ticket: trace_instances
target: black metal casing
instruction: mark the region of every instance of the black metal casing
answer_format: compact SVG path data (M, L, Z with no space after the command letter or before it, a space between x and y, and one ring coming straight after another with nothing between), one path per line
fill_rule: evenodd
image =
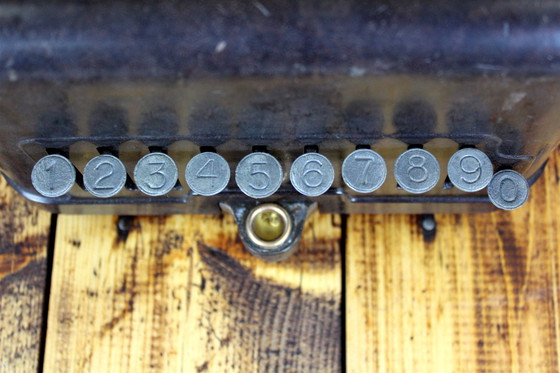
M533 181L560 139L560 3L525 1L255 1L207 1L28 1L0 2L0 166L11 184L24 195L56 212L138 214L187 213L218 213L220 201L245 198L232 179L225 192L213 197L195 196L189 191L184 178L185 163L202 149L214 149L229 161L233 170L242 157L255 149L266 149L282 163L286 177L278 193L266 200L297 196L288 179L289 164L309 146L316 147L333 162L337 176L331 190L315 199L321 212L400 212L407 213L492 211L485 191L469 194L445 186L446 161L460 146L475 146L489 155L496 169L513 168ZM32 189L30 174L35 162L48 153L66 154L80 172L89 159L105 151L119 156L131 176L136 160L153 149L166 151L178 164L180 187L163 197L146 197L131 185L113 198L95 199L77 183L68 195L58 198L44 198ZM437 156L443 173L438 186L424 195L413 195L397 188L391 171L395 159L410 146L422 146ZM370 146L385 158L390 174L382 188L371 194L358 195L344 186L339 173L343 158L358 146Z

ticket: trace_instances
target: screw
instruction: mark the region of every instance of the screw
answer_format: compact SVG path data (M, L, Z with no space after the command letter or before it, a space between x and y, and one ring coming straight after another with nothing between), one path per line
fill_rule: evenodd
M248 236L251 240L260 246L267 249L273 249L283 244L288 237L292 228L292 221L287 211L280 206L271 203L262 204L254 208L249 214L246 221L246 228Z

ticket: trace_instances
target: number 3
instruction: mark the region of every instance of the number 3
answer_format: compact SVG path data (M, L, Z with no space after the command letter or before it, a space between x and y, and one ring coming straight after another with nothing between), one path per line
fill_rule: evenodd
M153 183L150 181L147 183L150 188L155 189L160 189L165 185L166 181L166 176L162 171L164 167L165 163L163 162L150 162L147 164L151 165L160 166L155 171L150 173L150 176L157 175L161 176L161 183L157 184Z

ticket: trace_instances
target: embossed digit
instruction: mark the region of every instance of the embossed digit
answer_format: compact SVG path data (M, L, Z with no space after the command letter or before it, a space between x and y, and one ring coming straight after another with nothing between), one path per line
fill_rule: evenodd
M54 172L51 172L56 164L56 160L50 160L50 161L45 168L45 171L47 171L49 175L48 180L48 184L50 188L51 191L54 190L54 185L55 177Z
M264 170L256 168L259 166L266 166L268 162L251 162L251 169L250 176L258 176L262 181L262 183L259 182L259 180L255 180L256 185L252 182L248 184L250 187L256 190L263 190L267 188L270 184L271 176Z
M147 184L150 188L155 189L160 189L165 185L167 180L166 176L162 171L165 165L165 162L155 162L154 161L147 163L150 165L160 166L157 169L149 174L150 176L157 175L160 177L161 183L153 183L152 180L148 181Z
M407 171L409 177L411 181L418 183L422 183L428 179L428 171L426 167L425 168L426 159L424 156L418 155L412 155L409 160L409 164L410 166ZM422 170L420 171L424 176L418 177L412 174L418 172L413 170Z
M214 167L214 159L208 159L206 163L197 171L196 176L198 178L215 178L219 177L215 174Z
M318 187L323 182L323 178L324 174L320 169L323 165L319 160L313 159L308 161L304 164L303 169L304 171L302 176L304 184L308 187L313 188ZM318 174L319 178L317 182L312 181L314 179L311 175L315 173ZM313 163L314 164L318 165L319 168L312 168Z
M374 158L372 157L360 157L356 156L355 159L357 161L365 161L366 163L363 170L362 177L363 175L363 180L362 184L364 185L368 185L368 169L374 162Z
M505 201L508 202L512 202L516 200L519 192L519 190L515 182L512 178L508 177L505 177L501 180L499 189L501 198ZM504 191L504 187L506 187L505 189Z
M101 177L97 178L93 186L94 189L99 190L104 190L113 189L114 187L115 186L104 184L106 185L101 185L103 181L107 179L113 175L114 173L114 166L110 162L104 161L96 165L94 168L95 171L99 170L101 167L107 165L108 167L109 168L105 168L109 171L99 176Z
M467 183L471 184L475 183L481 179L482 173L482 166L480 161L474 156L469 155L463 157L460 161L460 165L461 171L469 176L475 176L474 179L469 179L461 175L461 180ZM464 162L469 159L473 159L478 164L474 169L467 167L469 166L468 161L465 164Z

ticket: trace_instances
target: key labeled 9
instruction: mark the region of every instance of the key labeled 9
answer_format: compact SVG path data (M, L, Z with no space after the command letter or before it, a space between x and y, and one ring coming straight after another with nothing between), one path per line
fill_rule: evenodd
M449 178L453 185L462 191L469 192L475 192L484 189L491 181L493 174L493 166L488 156L478 149L472 148L466 148L460 150L453 154L448 163L447 169Z

